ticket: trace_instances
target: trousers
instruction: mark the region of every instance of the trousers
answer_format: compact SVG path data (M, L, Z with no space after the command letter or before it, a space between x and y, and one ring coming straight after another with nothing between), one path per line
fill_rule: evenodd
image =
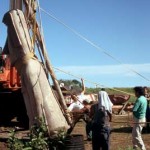
M142 136L141 135L144 124L140 124L140 122L145 122L146 119L145 118L141 119L138 119L134 117L135 118L133 118L135 123L133 124L132 133L132 137L133 149L137 149L138 147L142 150L146 150L144 143L142 139Z
M92 129L92 146L93 150L108 150L110 149L109 145L110 141L109 143L110 132L110 128L109 127L105 127L100 129L97 127L96 127Z

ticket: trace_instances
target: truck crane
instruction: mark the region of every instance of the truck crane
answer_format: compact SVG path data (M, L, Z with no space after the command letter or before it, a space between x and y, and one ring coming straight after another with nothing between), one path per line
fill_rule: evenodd
M20 76L19 76L15 67L11 67L9 58L8 56L3 54L2 49L2 47L0 47L0 98L1 102L0 107L0 121L1 125L7 124L11 122L11 120L15 118L25 127L27 127L28 123L28 118L26 114L26 110L23 98L21 91L21 83Z

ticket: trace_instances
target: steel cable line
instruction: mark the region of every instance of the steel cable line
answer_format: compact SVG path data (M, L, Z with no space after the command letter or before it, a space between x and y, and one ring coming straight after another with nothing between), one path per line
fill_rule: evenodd
M98 86L110 89L111 90L118 91L119 92L133 96L136 96L132 94L124 91L113 88L109 88L108 86L105 86L95 82L93 82L84 78L84 81L88 81L87 82L95 85ZM83 78L78 76L72 74L69 72L67 72L58 68L54 67L53 66L54 69L69 75L79 79Z
M39 7L41 11L42 11L49 16L55 20L59 23L66 27L68 29L83 40L85 41L94 47L98 50L102 52L106 55L114 60L120 64L123 65L123 63L121 61L110 54L103 48L102 48L90 40L86 38L86 37L82 35L78 32L72 28L67 25L59 19L57 18L53 15L49 13L40 7ZM139 73L135 70L131 68L126 66L126 67L128 70L133 72L147 81L150 82L150 80L146 77L143 75Z
M54 69L69 75L73 76L73 77L81 79L81 77L74 75L69 72L67 72L58 68L54 67L53 66ZM110 89L121 92L127 94L134 96L134 95L131 94L120 90L118 90L114 88L108 88ZM102 86L103 87L107 87L94 82L92 82L86 79L83 79L86 81L93 84ZM129 127L129 118L128 119L126 122L111 122L114 123L120 123L127 124ZM113 57L111 58L116 59L108 53L104 51L102 52L104 53L110 57ZM42 21L41 24L41 30L43 31L42 25ZM138 72L134 72L136 73L140 75ZM120 63L121 63L119 60L117 61ZM128 141L129 139L129 134L128 136ZM40 19L41 21L41 17L40 15ZM129 115L128 113L128 118L129 116ZM40 14L40 9L39 12ZM149 123L148 121L147 123Z
M128 94L132 96L135 96L133 94L120 90L114 88L110 88L107 86L102 85L98 83L90 81L84 78L84 80L97 86L103 87L116 91L126 94ZM53 67L54 69L69 75L79 79L81 79L81 77L71 74L73 73L67 72L65 71L55 67ZM41 15L40 9L41 11L42 9L39 5L39 1L38 4L38 8L40 16L40 28L43 34L43 29ZM108 56L110 54L108 54L105 52ZM77 33L76 30L75 32Z

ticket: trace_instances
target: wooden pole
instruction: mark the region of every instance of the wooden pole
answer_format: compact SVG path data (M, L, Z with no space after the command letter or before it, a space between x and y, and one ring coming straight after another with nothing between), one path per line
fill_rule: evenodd
M47 68L50 73L52 79L55 87L57 91L58 92L60 105L62 106L66 116L65 116L67 120L67 121L71 126L72 122L71 117L68 112L68 109L66 103L62 94L62 92L59 85L57 80L56 77L55 72L54 74L53 68L49 59L48 58L48 57L45 46L43 40L43 39L39 31L39 30L37 31L37 35L36 36L42 51L42 53L44 57L46 65ZM39 29L38 27L37 30L38 29Z
M10 0L10 9L9 7L10 11L12 9L18 9L22 10L22 0Z

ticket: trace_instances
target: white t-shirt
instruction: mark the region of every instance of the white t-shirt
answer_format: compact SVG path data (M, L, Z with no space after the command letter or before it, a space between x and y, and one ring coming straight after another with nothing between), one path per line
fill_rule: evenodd
M78 100L82 103L83 103L83 101L85 98L84 94L82 92L81 94L77 96Z
M85 107L84 106L84 105L77 101L78 102L73 102L68 108L69 111L77 111Z

